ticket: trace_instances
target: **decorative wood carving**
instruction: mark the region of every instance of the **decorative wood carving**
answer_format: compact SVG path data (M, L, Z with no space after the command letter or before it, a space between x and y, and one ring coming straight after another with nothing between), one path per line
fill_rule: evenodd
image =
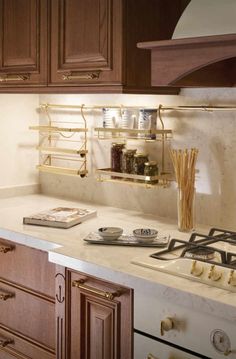
M67 339L65 333L65 304L66 290L65 285L66 287L65 276L65 268L60 266L56 266L56 277L55 275L56 283L56 358L59 359L65 359L66 357L66 344L68 340Z

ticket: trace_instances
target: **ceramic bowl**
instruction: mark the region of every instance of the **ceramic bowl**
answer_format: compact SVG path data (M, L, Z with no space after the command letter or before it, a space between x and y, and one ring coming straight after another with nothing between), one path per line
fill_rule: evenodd
M152 242L157 237L158 231L154 229L144 228L141 228L133 230L133 234L139 243L140 242Z
M105 240L115 240L119 238L122 234L123 233L123 229L118 227L102 227L98 229L98 231L99 235Z

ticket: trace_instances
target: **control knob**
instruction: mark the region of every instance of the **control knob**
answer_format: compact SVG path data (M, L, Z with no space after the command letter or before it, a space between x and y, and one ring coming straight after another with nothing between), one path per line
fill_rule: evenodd
M212 265L209 272L208 277L210 279L214 281L216 281L220 280L222 276L222 272L219 272L221 271L215 269L215 265Z
M236 286L236 275L234 274L235 272L236 271L232 270L231 269L229 277L228 282L229 285Z
M195 276L198 277L202 275L204 271L204 269L203 265L198 262L195 259L192 263L192 265L190 273Z

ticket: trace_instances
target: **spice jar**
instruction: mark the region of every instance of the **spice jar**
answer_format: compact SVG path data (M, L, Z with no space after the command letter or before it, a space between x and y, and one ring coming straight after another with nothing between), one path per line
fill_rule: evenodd
M131 173L133 172L134 162L134 156L137 150L135 149L123 149L122 152L122 172L125 173Z
M125 145L124 143L112 143L111 152L111 170L117 172L121 172L122 158L122 150L124 149Z
M139 175L144 175L144 173L145 163L148 162L148 155L143 153L138 153L134 155L134 160L133 173Z
M144 171L144 175L147 176L151 177L159 175L158 174L158 169L157 162L153 161L148 161L150 162L146 162L145 165ZM156 183L159 181L157 180L148 180L145 182L150 183Z

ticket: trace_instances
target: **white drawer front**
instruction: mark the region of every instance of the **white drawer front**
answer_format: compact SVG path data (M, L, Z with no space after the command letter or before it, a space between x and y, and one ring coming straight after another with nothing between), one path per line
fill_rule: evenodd
M135 333L134 336L134 358L137 359L199 359L199 357L194 356L161 343L151 339L139 334Z

